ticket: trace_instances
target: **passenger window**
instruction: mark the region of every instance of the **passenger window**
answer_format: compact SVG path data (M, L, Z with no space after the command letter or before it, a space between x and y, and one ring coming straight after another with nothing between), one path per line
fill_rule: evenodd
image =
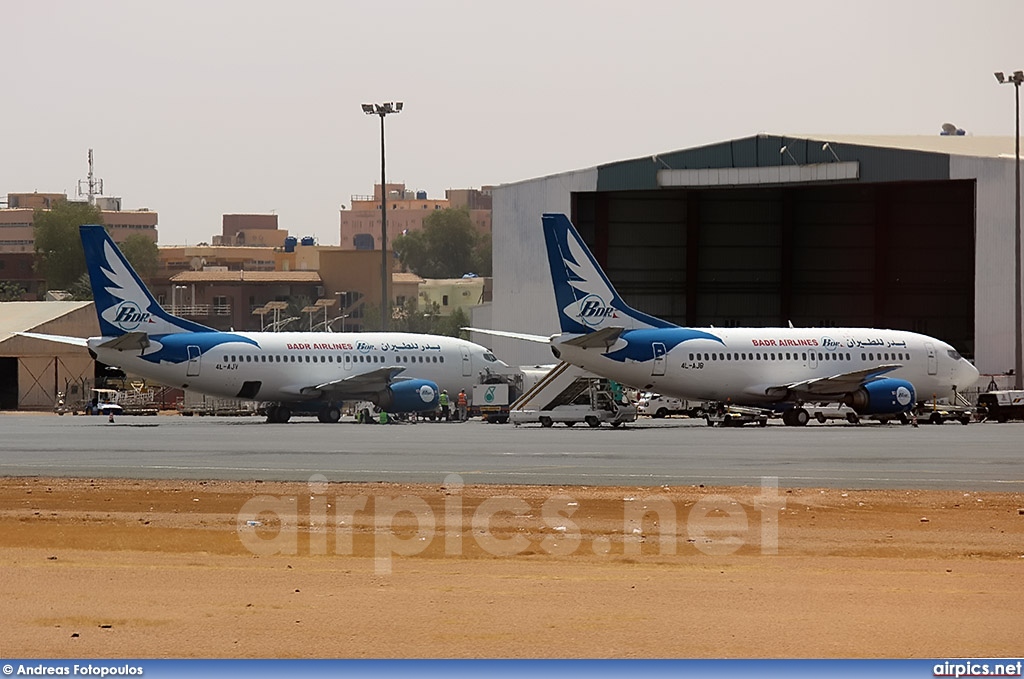
M791 356L790 352L786 352L786 360L791 360Z
M439 358L439 362L442 363L444 363L444 356L440 356Z
M693 353L689 353L689 357L688 360L692 362L694 360L694 356Z
M228 357L226 354L223 358L223 362L227 363L228 361Z

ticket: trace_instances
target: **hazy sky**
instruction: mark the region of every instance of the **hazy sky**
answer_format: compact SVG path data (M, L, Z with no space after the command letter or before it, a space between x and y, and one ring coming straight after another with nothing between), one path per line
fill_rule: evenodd
M92 148L106 194L123 197L123 207L157 210L161 244L197 243L220 233L222 213L278 213L281 227L298 236L316 235L322 244L338 244L339 207L370 192L380 177L379 119L362 114L362 102L404 101L405 111L386 120L388 179L441 198L445 189L504 183L759 133L936 134L947 120L977 135L1013 135L1013 87L997 85L992 71L1024 69L1024 2L878 1L635 1L381 2L280 0L139 2L135 0L74 2L12 0L4 4L0 61L4 67L0 161L0 192L74 191L87 172L87 149Z

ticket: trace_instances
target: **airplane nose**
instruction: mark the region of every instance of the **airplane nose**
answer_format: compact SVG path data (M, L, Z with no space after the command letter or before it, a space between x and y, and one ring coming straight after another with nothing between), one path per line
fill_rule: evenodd
M960 358L957 374L957 387L960 391L966 389L974 385L980 377L980 373L976 367L965 359Z

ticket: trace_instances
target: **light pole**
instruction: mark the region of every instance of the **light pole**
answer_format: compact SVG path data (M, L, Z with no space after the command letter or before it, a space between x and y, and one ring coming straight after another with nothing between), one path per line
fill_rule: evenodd
M342 332L345 332L345 324L344 319L348 317L348 315L344 313L347 307L347 291L338 291L334 293L338 298L340 316L342 320Z
M387 331L389 326L389 310L390 304L387 293L387 285L390 274L390 269L387 254L387 223L386 200L387 195L385 165L385 129L384 120L387 114L402 112L403 102L388 102L380 104L362 104L362 109L366 115L376 115L380 117L381 142L381 228L382 269L381 276L382 293L381 298L381 331Z
M1024 359L1024 347L1022 341L1021 257L1021 228L1020 153L1020 87L1024 79L1024 71L1014 71L1011 77L1006 78L1003 72L995 72L995 77L1000 84L1013 84L1015 89L1015 229L1014 252L1015 257L1014 290L1015 309L1014 318L1015 353L1014 362L1014 389L1019 390L1024 386L1024 367L1022 363Z

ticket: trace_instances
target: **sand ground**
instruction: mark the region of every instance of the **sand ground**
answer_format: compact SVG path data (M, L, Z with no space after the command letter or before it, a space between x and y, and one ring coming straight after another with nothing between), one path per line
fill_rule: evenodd
M1024 498L1019 494L911 491L673 487L639 488L145 481L0 478L0 655L7 657L902 657L1019 656L1024 650Z

